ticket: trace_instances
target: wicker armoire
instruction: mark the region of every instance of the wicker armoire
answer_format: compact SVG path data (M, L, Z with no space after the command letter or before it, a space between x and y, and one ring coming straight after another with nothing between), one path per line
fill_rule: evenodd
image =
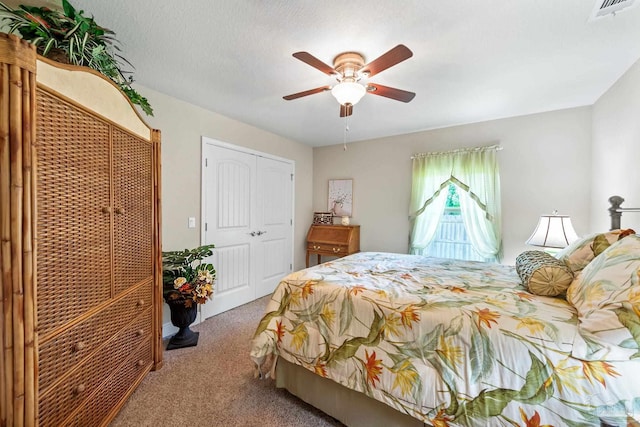
M0 34L0 298L2 302L0 368L0 426L107 426L146 374L162 365L162 300L160 226L160 132L149 128L119 89L110 80L87 68L58 64L38 56L33 46L12 35Z

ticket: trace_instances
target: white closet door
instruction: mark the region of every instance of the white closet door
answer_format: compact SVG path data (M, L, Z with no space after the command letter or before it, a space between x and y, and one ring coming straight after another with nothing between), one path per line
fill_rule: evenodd
M291 271L293 258L292 247L293 226L292 221L293 167L292 163L264 157L256 154L210 143L203 139L203 155L205 159L203 170L203 233L202 244L216 244L211 260L217 271L213 300L201 306L201 318L206 318L246 303L272 292L280 279Z
M293 172L292 164L267 158L257 157L257 225L258 229L256 259L256 298L272 293L281 278L291 271L292 265L292 206Z
M251 301L255 298L255 279L250 260L255 258L254 236L251 235L255 223L256 167L256 160L254 155L207 144L203 146L206 160L203 199L206 215L204 219L205 227L203 244L215 244L215 249L211 260L217 272L213 299L202 306L202 314L205 318Z

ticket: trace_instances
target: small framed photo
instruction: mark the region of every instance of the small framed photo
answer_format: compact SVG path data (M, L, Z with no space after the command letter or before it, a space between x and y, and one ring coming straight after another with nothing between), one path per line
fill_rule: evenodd
M353 187L353 179L333 179L329 180L328 199L328 211L332 212L333 215L340 217L345 216L352 217Z

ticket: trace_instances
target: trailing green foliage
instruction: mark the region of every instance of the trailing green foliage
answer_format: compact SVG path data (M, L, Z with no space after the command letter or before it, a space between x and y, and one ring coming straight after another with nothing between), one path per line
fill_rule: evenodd
M82 10L78 11L66 0L62 0L62 11L41 7L22 5L17 9L13 9L0 2L0 27L6 28L8 33L19 33L23 39L35 45L39 54L57 61L92 68L109 78L123 91L133 104L139 105L147 115L153 115L153 111L147 99L131 87L133 80L131 72L123 69L124 64L132 68L134 67L118 53L120 49L114 32L97 24L93 18L85 17Z

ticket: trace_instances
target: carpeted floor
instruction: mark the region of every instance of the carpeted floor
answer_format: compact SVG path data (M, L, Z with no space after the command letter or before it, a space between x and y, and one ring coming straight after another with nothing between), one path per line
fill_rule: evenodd
M216 426L286 426L307 427L342 426L339 422L326 415L281 389L276 389L273 381L253 378L253 366L249 356L251 338L266 306L269 297L264 297L253 302L213 317L191 328L200 333L199 344L195 347L165 351L163 368L156 372L149 373L112 423L111 427L139 426L160 427L185 426L197 427Z

